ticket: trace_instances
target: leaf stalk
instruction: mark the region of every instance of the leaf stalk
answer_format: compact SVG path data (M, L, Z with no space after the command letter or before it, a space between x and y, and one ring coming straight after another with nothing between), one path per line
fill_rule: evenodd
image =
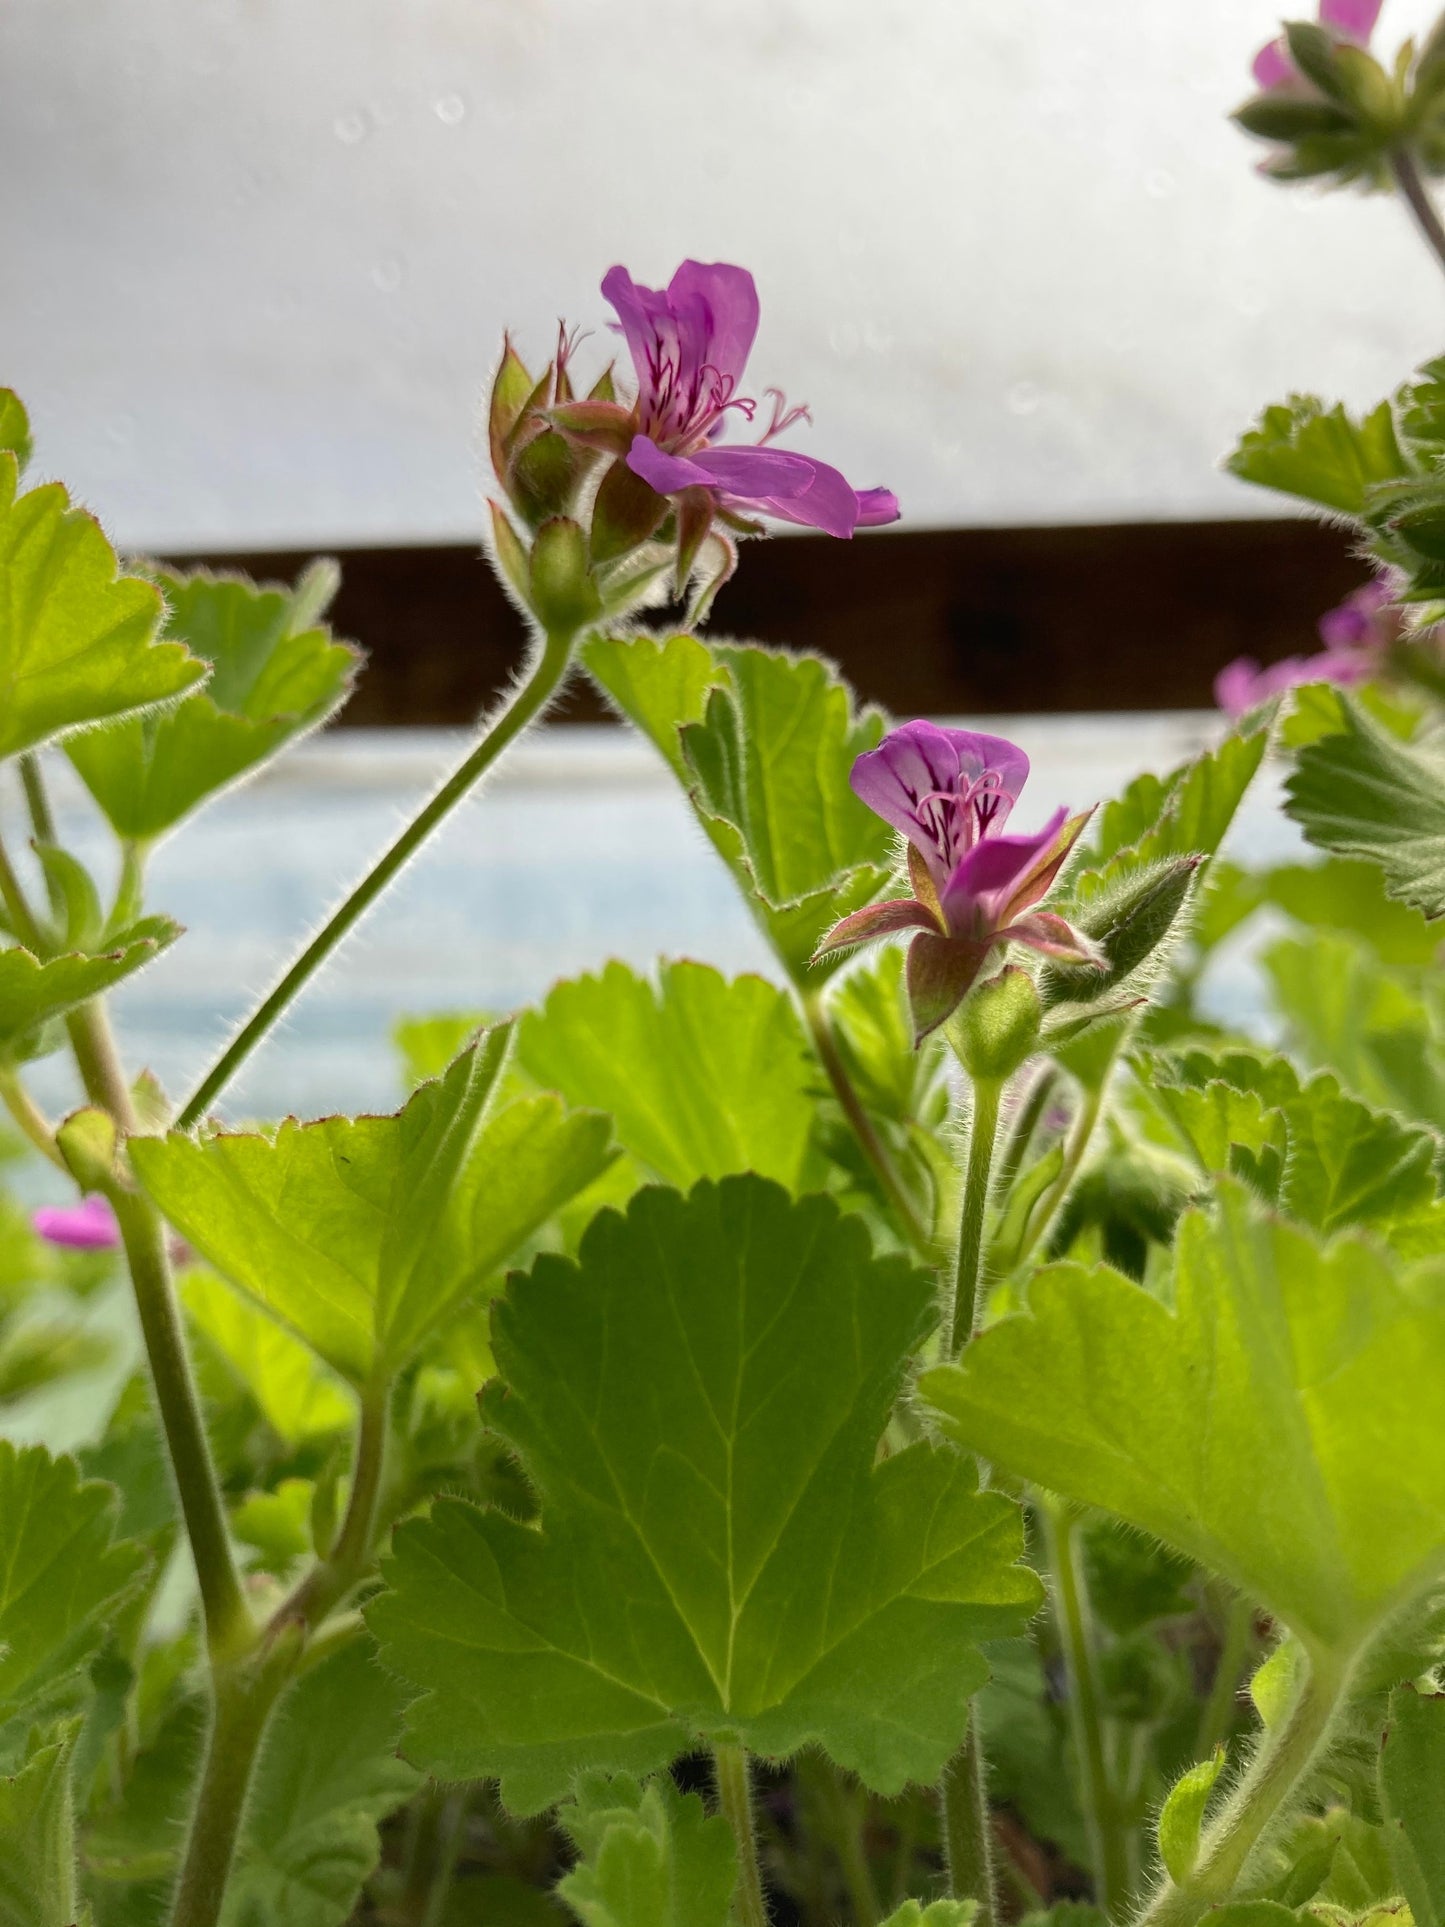
M734 1910L737 1927L768 1927L769 1917L760 1873L748 1756L741 1746L719 1744L713 1748L714 1772L719 1809L728 1822L738 1851L739 1875L734 1901Z

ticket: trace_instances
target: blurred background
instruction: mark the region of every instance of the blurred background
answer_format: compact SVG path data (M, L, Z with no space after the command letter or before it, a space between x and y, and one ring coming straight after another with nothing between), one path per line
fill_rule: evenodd
M813 408L804 446L902 499L903 524L844 545L795 534L751 546L715 610L716 628L827 650L866 695L913 714L1103 713L1053 734L1057 787L1112 786L1202 724L1139 714L1202 707L1225 660L1308 651L1317 617L1364 577L1339 536L1221 473L1218 460L1265 403L1296 387L1369 403L1440 346L1438 274L1396 203L1272 187L1255 173L1260 151L1227 122L1278 19L1277 0L908 0L105 0L6 0L0 11L0 373L32 410L39 472L63 477L127 551L224 561L285 578L317 547L339 555L346 575L334 620L372 654L346 723L398 730L463 726L516 666L521 638L478 552L486 478L480 404L506 327L535 366L550 353L559 317L590 331L579 362L613 353L597 283L614 260L661 284L684 255L747 263L761 286L762 326L750 373ZM536 861L465 816L428 875L372 923L359 954L298 1014L296 1038L333 1019L328 1104L381 1090L371 1058L339 1099L333 1079L359 1032L338 983L391 1000L506 1001L612 949L699 948L725 962L750 957L751 933L700 859L655 770L635 751L584 729L567 751L554 730L508 780L573 802L555 824L556 883L539 891ZM358 734L348 757L324 748L210 811L179 853L162 853L158 897L204 931L136 984L134 1016L176 1076L185 996L199 1037L245 1001L451 750L440 737ZM577 912L575 799L644 795L634 814L595 819L597 846L634 865L610 879L615 911ZM258 1105L319 1102L322 1074L283 1071L271 1052L245 1094ZM1378 40L1389 47L1432 16L1427 0L1387 0ZM275 835L304 808L315 830L304 858ZM562 714L585 725L600 715L581 695Z

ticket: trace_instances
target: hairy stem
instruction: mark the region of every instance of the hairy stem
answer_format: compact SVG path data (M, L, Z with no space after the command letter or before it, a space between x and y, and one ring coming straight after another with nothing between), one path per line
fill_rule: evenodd
M1390 157L1390 167L1397 187L1408 207L1422 236L1440 266L1445 269L1445 228L1420 174L1413 152L1406 146L1395 148Z
M203 1771L170 1915L171 1927L217 1927L244 1815L252 1777L270 1717L291 1673L296 1648L289 1642L272 1648L259 1663L245 1660L235 1668L219 1669L214 1676L214 1706Z
M57 839L54 820L36 753L30 751L18 759L22 786L35 836L42 843L55 844ZM58 917L63 916L65 907L63 894L57 881L46 872L46 890L52 913Z
M1286 1719L1262 1737L1250 1765L1202 1839L1198 1858L1187 1882L1181 1885L1167 1879L1159 1886L1138 1920L1138 1927L1193 1927L1210 1909L1230 1898L1253 1852L1275 1822L1287 1814L1296 1789L1323 1752L1334 1716L1345 1698L1349 1669L1330 1666L1316 1657Z
M860 1146L898 1216L914 1249L928 1259L936 1257L934 1240L902 1182L891 1155L873 1123L854 1086L840 1049L820 990L802 992L803 1009L813 1043L837 1099Z
M976 1707L971 1710L968 1734L945 1772L942 1788L943 1835L951 1894L955 1899L977 1901L976 1927L995 1927L998 1913L991 1826L988 1803L986 1769Z
M1226 1608L1222 1645L1209 1694L1202 1711L1196 1754L1200 1760L1210 1758L1218 1745L1226 1740L1254 1635L1254 1607L1241 1595L1232 1595Z
M849 1785L840 1774L834 1781L835 1829L835 1847L852 1911L854 1927L876 1927L881 1918L876 1885L865 1847L864 1830L868 1815L867 1794Z
M198 1122L279 1018L426 839L441 824L507 748L543 710L559 688L571 664L577 635L571 631L546 637L536 653L531 669L511 700L448 780L439 788L361 880L249 1018L190 1097L177 1118L177 1128L186 1129Z
M998 1080L975 1079L960 1221L951 1315L943 1337L943 1356L957 1357L974 1335L980 1308L983 1262L983 1235L1003 1087Z
M1058 1086L1060 1074L1056 1066L1047 1062L1034 1078L1025 1098L1012 1122L1004 1148L1000 1156L996 1181L1000 1192L1006 1192L1018 1175L1028 1149L1050 1100Z
M762 1885L753 1809L748 1756L742 1747L722 1744L713 1747L715 1781L719 1808L732 1830L739 1858L739 1876L733 1909L738 1927L768 1927L768 1913Z
M465 1789L442 1787L433 1782L424 1790L413 1809L402 1890L394 1910L399 1927L438 1927L446 1904L460 1847L466 1810Z
M0 900L19 941L38 956L44 957L46 947L44 933L26 898L18 875L4 846L0 842Z
M0 1099L19 1130L39 1153L69 1177L69 1171L58 1149L53 1131L48 1121L25 1089L19 1077L10 1069L0 1069Z
M218 1661L248 1644L253 1630L232 1553L222 1498L211 1455L173 1287L164 1223L146 1197L116 1184L109 1193L124 1246L157 1403L196 1570L210 1650ZM96 1000L71 1013L66 1022L74 1055L89 1100L108 1112L124 1135L136 1132L138 1119L102 1003Z
M1118 1919L1133 1887L1135 1857L1130 1827L1122 1814L1109 1766L1098 1669L1097 1645L1079 1541L1080 1514L1072 1507L1045 1503L1041 1506L1056 1618L1067 1671L1069 1723L1080 1774L1083 1810L1098 1904L1111 1919Z
M378 1376L362 1394L348 1506L334 1547L306 1576L272 1618L272 1630L278 1632L285 1622L298 1620L315 1629L367 1572L373 1552L389 1436L390 1381Z

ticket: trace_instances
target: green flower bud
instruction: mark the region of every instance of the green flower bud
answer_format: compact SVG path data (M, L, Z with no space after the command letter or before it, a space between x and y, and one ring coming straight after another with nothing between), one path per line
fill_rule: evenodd
M1012 965L975 986L946 1025L946 1035L968 1074L978 1082L1003 1082L1032 1055L1038 1044L1041 1016L1039 997L1033 978L1020 966Z

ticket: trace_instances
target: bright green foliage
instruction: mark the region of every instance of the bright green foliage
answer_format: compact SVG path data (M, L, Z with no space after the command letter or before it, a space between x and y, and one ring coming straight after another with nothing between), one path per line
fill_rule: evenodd
M965 1729L967 1699L987 1674L975 1641L1017 1630L1040 1598L1036 1579L1014 1563L1021 1546L1018 1510L999 1493L979 1493L971 1461L944 1447L917 1445L875 1464L875 1449L905 1366L935 1318L931 1282L899 1259L871 1257L864 1227L818 1196L794 1204L779 1187L751 1176L698 1185L688 1197L655 1188L593 1221L576 1264L544 1255L494 1309L494 1349L501 1378L483 1396L483 1420L518 1454L540 1498L542 1531L455 1500L396 1533L387 1592L367 1609L387 1662L425 1693L409 1710L408 1756L445 1778L501 1774L508 1805L529 1812L556 1799L581 1767L648 1772L701 1739L728 1738L777 1757L814 1742L880 1792L935 1778Z
M1258 726L1229 735L1215 750L1209 750L1161 778L1145 773L1129 784L1120 797L1105 805L1082 857L1071 893L1084 904L1103 894L1117 878L1164 859L1195 854L1211 855L1218 849L1261 762L1267 742L1267 730Z
M1346 1238L1324 1249L1307 1233L1264 1215L1239 1186L1224 1181L1216 1210L1190 1212L1180 1225L1174 1269L1174 1309L1116 1273L1064 1265L1039 1274L1030 1288L1030 1315L1007 1318L978 1338L963 1364L927 1372L921 1388L960 1439L1012 1474L1114 1513L1196 1559L1266 1605L1316 1651L1354 1651L1398 1602L1439 1575L1445 1556L1445 1434L1437 1422L1445 1375L1445 1272L1430 1264L1409 1272L1369 1243Z
M0 1927L75 1927L78 1917L73 1805L70 1786L71 1764L81 1724L75 1720L32 1739L24 1764L13 1777L0 1777Z
M100 1644L109 1614L138 1585L148 1560L143 1550L131 1543L111 1543L118 1502L112 1487L93 1482L82 1483L72 1459L54 1459L40 1446L21 1449L0 1440L0 1723L43 1705Z
M309 1671L284 1701L267 1736L220 1927L338 1927L350 1917L362 1884L378 1860L377 1824L406 1802L418 1785L418 1774L395 1756L405 1692L380 1669L364 1641L353 1641Z
M138 1177L168 1218L225 1278L265 1306L330 1365L355 1384L397 1370L561 1204L603 1170L609 1158L607 1119L567 1112L555 1098L523 1099L483 1118L505 1058L510 1030L503 1025L463 1053L442 1078L422 1086L396 1116L283 1123L274 1136L220 1134L197 1141L183 1135L135 1140L130 1151Z
M656 986L615 960L597 976L586 976L554 986L540 1011L528 1013L519 1024L518 1061L537 1083L561 1093L569 1102L610 1112L623 1147L658 1176L684 1189L697 1179L751 1169L798 1189L806 1171L820 1071L809 1055L799 1021L785 993L761 978L746 974L730 981L710 967L686 961L660 965Z
M1443 937L1421 913L1387 896L1379 868L1372 862L1329 857L1323 861L1275 868L1260 878L1264 895L1297 922L1315 930L1345 931L1367 943L1383 963L1390 965L1428 965L1434 961Z
M33 452L33 443L27 413L17 394L12 389L0 388L0 452L8 452L15 457L19 472L24 473Z
M1357 421L1338 404L1328 410L1317 397L1298 395L1266 409L1258 426L1244 436L1226 465L1240 478L1349 515L1363 514L1371 486L1409 474L1412 466L1398 444L1391 406L1385 401Z
M15 456L0 451L0 578L7 588L0 610L0 758L31 748L69 730L172 699L203 681L207 666L177 642L156 642L163 607L156 587L138 578L118 575L116 556L93 517L71 506L65 489L53 483L18 496Z
M1287 787L1287 809L1311 843L1340 855L1369 858L1381 868L1387 893L1433 918L1445 914L1445 757L1434 747L1402 743L1366 714L1360 705L1338 690L1330 692L1338 727L1302 748Z
M1410 1905L1416 1927L1438 1927L1445 1918L1445 1695L1420 1693L1404 1685L1391 1694L1388 1727L1379 1766L1381 1797L1398 1881Z
M422 1082L440 1075L488 1020L482 1013L436 1013L426 1017L404 1017L393 1027L393 1038L401 1057L405 1089L409 1092Z
M1208 1174L1230 1173L1250 1179L1270 1197L1277 1195L1288 1143L1288 1131L1282 1111L1269 1107L1255 1091L1239 1091L1220 1078L1199 1087L1162 1081L1152 1087L1156 1099ZM1146 1078L1154 1067L1147 1063L1141 1067Z
M579 1865L561 1881L557 1891L586 1927L729 1927L737 1870L737 1851L726 1819L707 1816L697 1795L682 1796L664 1775L640 1786L634 1778L587 1774L557 1818L582 1855Z
M686 788L703 828L728 864L770 941L795 981L820 981L837 962L809 971L813 949L832 924L876 895L888 878L894 838L888 827L854 797L847 779L856 756L878 744L884 724L876 710L855 711L846 687L820 659L751 647L703 644L682 635L661 644L650 638L594 640L583 654L588 668L629 719L650 736Z
M313 1540L310 1524L316 1486L310 1479L283 1479L274 1490L251 1493L229 1514L232 1536L261 1555L262 1562L274 1571L284 1571L288 1565L312 1550Z
M188 1272L182 1283L183 1301L193 1325L224 1362L227 1369L251 1396L280 1440L290 1449L345 1429L353 1421L355 1401L310 1350L267 1313L215 1275L198 1269Z
M165 917L147 917L116 936L104 952L97 955L67 954L42 962L23 946L0 948L0 1059L29 1056L42 1046L41 1032L48 1022L109 989L144 966L181 933L178 926Z
M207 685L162 714L124 719L73 738L66 746L71 759L118 835L144 843L161 835L209 796L277 752L299 732L319 723L344 700L356 670L357 653L313 624L314 608L291 592L201 570L184 575L161 571L154 577L166 598L165 637L185 644L193 656L213 666Z
M1201 1829L1206 1809L1225 1763L1222 1747L1208 1758L1200 1761L1186 1771L1172 1786L1160 1812L1157 1825L1157 1838L1160 1859L1172 1880L1179 1884L1186 1882L1193 1870L1198 1853Z

